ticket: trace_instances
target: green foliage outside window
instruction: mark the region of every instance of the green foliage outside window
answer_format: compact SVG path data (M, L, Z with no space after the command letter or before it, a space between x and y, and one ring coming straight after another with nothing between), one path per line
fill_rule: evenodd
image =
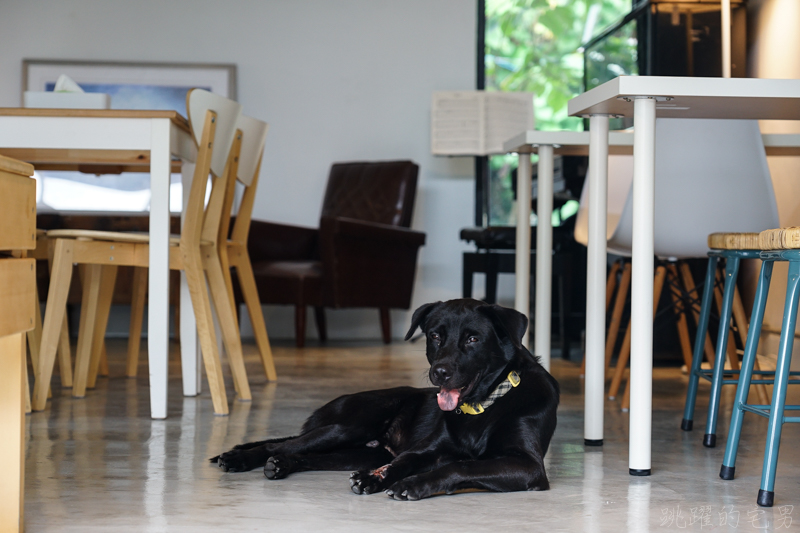
M485 66L486 90L534 92L536 130L583 130L582 119L567 116L567 102L583 91L583 53L580 47L631 10L632 0L486 0ZM516 156L496 156L489 159L491 169L489 223L493 225L514 225L513 196L510 173L516 166Z

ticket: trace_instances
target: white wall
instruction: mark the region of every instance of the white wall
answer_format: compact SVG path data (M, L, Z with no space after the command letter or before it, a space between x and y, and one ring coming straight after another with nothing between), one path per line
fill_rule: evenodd
M761 78L800 79L800 3L796 0L751 0L748 5L748 77ZM768 161L778 206L781 227L800 225L800 157L770 156ZM783 313L787 271L786 264L777 263L775 267L765 314L764 330L779 332ZM761 121L762 133L800 133L800 121ZM777 334L768 334L763 338L768 343L761 348L764 353L777 353ZM749 273L753 292L758 271L751 269Z
M476 4L475 0L232 0L225 2L190 0L147 0L125 1L89 0L0 0L0 106L19 106L22 58L235 63L238 67L238 97L246 113L271 123L254 217L316 227L329 166L335 161L366 159L412 159L421 166L413 228L427 232L427 243L421 253L413 308L430 300L459 297L462 243L458 240L459 229L472 224L474 205L473 164L471 158L433 158L429 152L429 119L431 91L475 88ZM379 338L379 323L376 310L328 311L329 333L332 338ZM268 327L273 338L293 337L293 312L290 308L266 307ZM393 312L394 336L402 336L408 324L408 313Z

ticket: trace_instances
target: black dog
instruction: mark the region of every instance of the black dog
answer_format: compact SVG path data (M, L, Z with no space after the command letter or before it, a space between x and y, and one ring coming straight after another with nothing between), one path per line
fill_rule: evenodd
M545 490L549 488L543 461L556 426L556 412L559 399L558 383L520 343L529 321L517 311L468 299L425 304L414 312L406 341L419 326L427 338L427 357L431 365L428 377L439 389L402 387L341 396L315 411L305 423L300 435L240 445L210 460L226 471L246 471L262 466L268 479L281 479L294 472L316 470L357 470L349 477L352 490L359 495L384 491L393 499L416 500L438 494L450 494L463 489L498 491Z

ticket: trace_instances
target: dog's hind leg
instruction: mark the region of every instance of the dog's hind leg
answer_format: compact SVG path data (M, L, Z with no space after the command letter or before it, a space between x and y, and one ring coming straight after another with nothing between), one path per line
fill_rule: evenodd
M242 472L265 466L268 459L276 455L303 455L313 453L323 453L346 448L363 446L368 442L380 437L374 429L358 425L332 424L312 429L296 437L266 441L249 448L236 448L222 454L215 459L219 467L226 472Z
M269 479L282 479L292 473L307 471L347 471L352 470L375 469L390 462L393 458L392 454L384 448L378 448L360 447L335 451L326 453L299 455L276 455L269 458L264 468L264 475Z
M269 451L261 452L258 448L267 448L274 445L297 437L284 437L240 444L235 446L230 450L219 455L209 459L209 462L217 464L225 471L229 471L238 472L251 470L264 465L261 458L263 455L263 462L269 457Z
M291 439L297 438L297 436L291 436L289 437L285 437L270 439L259 441L239 444L234 446L231 450L244 450L254 448L268 444L272 444L284 442Z

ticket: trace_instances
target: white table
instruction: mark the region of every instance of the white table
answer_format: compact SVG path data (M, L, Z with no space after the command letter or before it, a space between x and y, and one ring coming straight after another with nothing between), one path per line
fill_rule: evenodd
M589 132L555 131L538 131L531 130L521 133L505 142L503 146L507 152L517 152L519 156L517 180L517 198L516 253L515 278L516 283L515 300L515 309L527 316L529 312L530 276L530 221L530 211L522 206L531 205L531 176L530 153L538 153L537 209L536 298L534 309L534 345L533 354L539 357L544 367L550 370L552 273L552 223L554 155L588 155ZM614 132L609 135L609 143L613 154L632 154L633 134L625 132ZM528 331L522 343L528 346Z
M607 191L608 118L612 116L632 116L634 120L633 234L632 253L632 336L630 366L631 396L629 442L629 472L633 475L650 475L651 469L653 286L654 244L655 117L676 118L762 119L800 119L800 80L773 80L765 79L622 76L580 95L568 102L569 115L588 117L590 121L590 190ZM590 200L587 302L585 440L603 442L603 379L605 296L606 202L603 194L593 194Z
M162 419L167 417L167 394L169 323L169 272L170 178L173 156L187 162L195 161L196 151L186 120L175 111L73 110L0 108L0 153L33 163L38 168L75 168L79 165L123 165L126 171L149 171L151 194L149 222L150 241L148 331L148 351L151 409L151 418ZM199 389L198 355L193 312L181 313L182 362L185 395L196 395ZM188 194L191 173L186 170L193 165L183 165L184 191ZM187 291L181 290L182 308L191 309Z

